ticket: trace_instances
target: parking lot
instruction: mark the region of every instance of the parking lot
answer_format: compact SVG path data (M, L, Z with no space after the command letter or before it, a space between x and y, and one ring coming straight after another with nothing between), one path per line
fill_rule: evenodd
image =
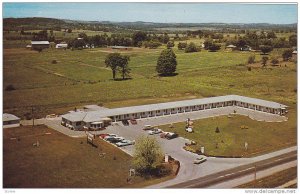
M258 121L273 122L282 122L287 120L287 117L255 111L238 107L224 107L196 112L190 112L179 114L166 115L166 116L138 119L136 125L129 123L129 125L125 126L120 122L114 123L110 126L109 126L104 130L92 132L93 134L97 135L105 133L110 133L115 134L129 140L136 140L142 136L148 136L148 131L142 130L145 125L157 126L186 121L187 118L194 120L223 115L227 115L232 114L235 110L237 114L244 115ZM198 155L188 152L183 149L184 144L190 141L180 137L169 140L160 138L159 133L155 135L150 135L157 139L165 153L180 161L181 166L178 174L175 179L153 186L155 188L166 185L179 183L188 180L207 175L216 172L231 168L236 166L252 162L257 159L251 158L218 158L210 157L206 159L208 160L200 165L193 164L193 162L198 156ZM86 136L85 131L74 131L60 125L61 118L58 117L54 119L40 119L35 121L36 123L45 124L49 127L54 129L66 135L73 137L79 137ZM134 145L119 147L128 154L132 155L134 151ZM30 125L32 121L23 121L23 125Z

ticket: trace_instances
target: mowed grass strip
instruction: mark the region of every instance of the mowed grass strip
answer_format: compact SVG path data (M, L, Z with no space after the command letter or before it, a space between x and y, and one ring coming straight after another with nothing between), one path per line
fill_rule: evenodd
M293 108L288 115L289 117L288 121L270 123L272 122L255 121L245 116L237 115L231 116L233 117L224 116L195 120L193 126L194 133L189 133L185 131L185 122L175 123L173 128L169 128L169 125L159 126L165 131L170 131L178 133L182 137L196 141L198 144L191 147L199 151L201 146L205 146L205 153L212 156L241 157L250 157L277 150L281 148L289 147L297 144L297 134L295 110ZM245 142L248 142L248 149L245 151ZM215 131L218 126L220 133L216 133ZM246 128L241 127L246 125Z
M266 177L259 179L254 182L254 181L238 186L237 188L274 188L283 185L289 181L294 180L292 179L297 179L297 167L293 167L288 169L287 169ZM291 185L290 187L287 188L297 188L297 183L295 185Z

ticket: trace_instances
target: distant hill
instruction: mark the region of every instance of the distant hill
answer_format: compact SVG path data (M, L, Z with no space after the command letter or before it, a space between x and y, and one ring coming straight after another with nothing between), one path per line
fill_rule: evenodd
M79 28L90 29L103 30L103 28L125 29L140 30L157 30L178 31L182 28L183 29L189 28L210 29L268 29L277 29L281 28L288 29L297 29L297 24L279 24L257 23L246 24L238 23L158 23L138 21L134 22L121 22L99 21L84 21L61 19L48 18L34 17L29 18L3 18L3 24L4 30L18 30L25 29L23 30L44 29L50 29L73 28Z

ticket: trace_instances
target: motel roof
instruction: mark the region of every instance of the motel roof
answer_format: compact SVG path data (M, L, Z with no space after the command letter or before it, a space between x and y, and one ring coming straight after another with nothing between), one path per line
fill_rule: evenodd
M285 108L288 106L274 102L253 98L235 95L229 95L225 96L222 96L206 98L179 101L162 103L145 105L118 108L102 110L86 112L79 112L69 113L62 116L71 121L76 121L93 122L98 121L102 118L119 115L132 114L134 113L147 112L159 110L177 108L181 107L199 105L215 103L229 101L239 101L256 105L272 108Z
M49 41L31 41L31 44L34 45L49 45L50 44Z
M12 114L4 113L3 114L3 121L9 121L20 120L20 118Z

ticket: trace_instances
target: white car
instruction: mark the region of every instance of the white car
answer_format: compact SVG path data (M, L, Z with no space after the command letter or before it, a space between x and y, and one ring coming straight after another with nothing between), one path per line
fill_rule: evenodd
M136 142L134 141L127 140L123 140L121 141L116 143L117 146L120 147L130 145L132 145Z
M194 162L194 164L200 164L206 161L207 159L207 157L203 155L199 156L201 157L195 159Z
M149 131L148 132L149 135L152 135L162 133L162 130L157 128L156 128L154 129L153 129Z
M110 134L106 136L105 135L104 140L106 140L110 138L114 138L118 136L115 134Z

